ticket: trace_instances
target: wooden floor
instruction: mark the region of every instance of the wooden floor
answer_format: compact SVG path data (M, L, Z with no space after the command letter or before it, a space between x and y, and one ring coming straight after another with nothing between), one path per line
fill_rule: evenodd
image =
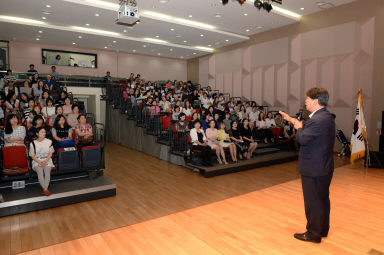
M60 254L237 254L366 254L371 248L384 252L384 171L371 169L366 174L361 165L352 166L347 165L336 169L331 189L331 230L329 236L320 244L303 243L292 238L293 233L305 231L305 220L300 180L297 171L297 162L292 162L208 179L182 168L129 149L108 143L106 159L107 167L106 176L117 184L117 196L100 200L8 217L0 218L0 254ZM345 160L336 160L336 166L345 165Z

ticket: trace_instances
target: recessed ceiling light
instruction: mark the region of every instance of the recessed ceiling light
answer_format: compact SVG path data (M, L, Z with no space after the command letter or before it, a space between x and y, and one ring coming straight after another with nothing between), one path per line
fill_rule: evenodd
M194 55L197 55L195 54L197 53L193 52Z
M169 48L169 51L173 51L172 47L170 50Z
M204 37L204 35L202 34L200 34L200 37Z
M302 7L299 9L303 11L303 10L306 8Z
M148 46L144 44L143 47L146 48Z
M250 29L246 29L246 32L250 32Z
M248 14L246 13L244 13L244 16L248 16Z
M179 34L176 35L177 38L181 38L182 36Z
M182 59L185 57L181 56L179 57Z
M159 35L154 36L157 38L159 38Z
M47 15L51 15L52 13L48 11L44 10L43 9L42 14Z
M109 47L106 46L103 48L107 49Z
M37 38L35 39L38 41L41 39Z
M40 31L37 32L40 33L40 34L44 32L40 30Z
M187 43L187 41L185 40L182 42Z
M176 29L172 28L171 27L170 31L174 31Z
M88 23L84 25L89 26L91 25Z
M258 29L262 29L264 27L260 26L255 27Z
M227 39L224 41L229 42L229 40Z
M187 16L190 18L194 17L190 14L190 15Z
M82 36L80 35L77 37L80 39L82 39Z
M51 5L46 5L47 8L51 8Z
M124 29L123 32L127 33L126 32L128 31Z
M113 42L114 43L116 43L115 39Z
M208 47L211 47L213 45L209 44Z
M96 14L95 12L95 16L98 17L101 15L97 13Z
M46 20L46 17L44 16L41 18L44 20Z
M73 41L72 45L76 45L75 41L74 43Z
M156 54L160 56L162 54L160 53Z
M215 16L217 18L221 18L222 16L222 14L218 13L216 13Z
M134 50L133 48L132 52L136 52L135 48Z
M168 3L168 0L159 0L159 3L165 4L163 3Z
M137 21L136 24L140 24L140 21Z

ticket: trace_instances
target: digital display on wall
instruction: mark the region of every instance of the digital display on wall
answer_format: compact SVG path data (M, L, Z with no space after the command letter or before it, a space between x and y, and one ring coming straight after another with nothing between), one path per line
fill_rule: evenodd
M97 54L77 52L57 50L47 49L42 49L42 64L60 66L82 67L85 68L97 68Z

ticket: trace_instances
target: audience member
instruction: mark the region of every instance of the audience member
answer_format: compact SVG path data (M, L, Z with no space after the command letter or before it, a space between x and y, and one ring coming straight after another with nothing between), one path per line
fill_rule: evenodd
M19 121L17 115L13 114L9 114L7 118L7 122L5 127L5 131L4 138L5 142L4 146L17 146L24 145L24 140L26 136L26 132L25 127L22 126L18 124Z
M237 162L237 151L236 146L231 140L229 135L226 130L226 127L224 122L220 122L219 126L218 135L218 139L220 143L220 145L224 148L229 148L231 156L231 158L233 162Z
M217 159L219 163L219 164L223 164L223 162L226 164L228 164L225 158L225 153L223 148L220 144L218 140L218 131L216 128L216 123L214 120L210 120L208 124L209 126L210 127L206 129L206 137L208 141L208 145L212 148L211 149L216 151ZM223 161L221 159L222 156L223 160Z
M252 132L249 126L249 122L248 119L244 119L241 131L241 136L244 142L244 146L248 149L246 153L244 153L244 155L247 159L251 159L252 156L257 147L257 143L254 140L252 134Z
M201 151L201 157L203 166L207 166L208 167L212 166L210 158L210 152L211 150L207 143L207 139L204 133L204 129L201 129L201 124L198 120L193 123L194 128L190 131L191 140L193 149L196 150Z
M76 142L79 152L82 148L86 146L92 145L94 140L93 139L93 130L91 125L87 123L85 114L81 114L78 116L78 120L79 124L78 124L75 129L76 137Z
M68 124L73 128L75 128L78 124L78 119L77 119L79 115L79 106L74 104L72 106L72 113L68 114L67 119Z
M74 141L72 137L72 129L70 125L68 125L67 121L63 115L58 115L55 120L53 125L52 132L52 136L54 140L54 147L56 152L59 148L61 148L74 147L75 145Z

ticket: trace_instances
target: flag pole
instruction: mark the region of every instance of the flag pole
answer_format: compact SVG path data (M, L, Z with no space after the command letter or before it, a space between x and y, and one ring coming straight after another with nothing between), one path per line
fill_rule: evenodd
M366 131L365 138L366 153L365 158L365 173L366 175L369 167L370 167L371 163L370 158L370 154L368 138L368 133L366 125L365 128ZM361 98L363 96L361 87L358 92L358 94L361 94ZM363 112L363 108L364 110L362 103L362 99L361 101L361 108Z

